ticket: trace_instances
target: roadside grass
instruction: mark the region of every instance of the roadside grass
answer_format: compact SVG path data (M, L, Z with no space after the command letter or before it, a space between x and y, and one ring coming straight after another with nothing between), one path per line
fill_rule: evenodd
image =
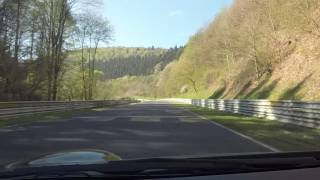
M255 139L268 145L278 149L281 151L311 151L320 150L320 130L316 129L308 128L286 123L259 118L230 113L189 105L183 105L179 104L177 106L188 110L195 113L203 116L210 120L214 121L224 126Z
M212 92L208 90L199 90L197 93L193 91L190 91L186 93L176 95L177 98L187 98L196 99L200 99L209 98L207 97L211 96Z
M148 96L133 96L132 99L139 99L152 100L156 100L159 98Z
M115 107L113 106L104 106L106 107L86 108L85 109L69 110L53 112L37 113L24 115L13 117L15 116L9 117L0 117L0 128L8 127L9 126L24 125L29 124L35 122L45 122L58 121L62 121L82 114L91 113L104 111L111 107ZM120 106L122 105L118 105L116 106Z

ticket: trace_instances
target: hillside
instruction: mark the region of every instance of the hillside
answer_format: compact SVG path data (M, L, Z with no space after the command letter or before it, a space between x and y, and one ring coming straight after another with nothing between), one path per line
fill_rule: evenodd
M168 49L152 48L131 48L119 47L117 48L99 48L97 55L97 61L96 66L98 70L103 72L103 79L112 79L119 78L125 76L140 76L149 75L163 70L166 65L172 61L178 58L181 52L182 48L177 47Z
M179 97L212 98L220 98L231 99L235 98L268 99L320 100L320 60L320 0L233 0L233 4L224 9L208 24L191 37L185 46L166 49L152 47L146 48L134 47L130 48L120 47L100 48L110 42L113 38L113 28L108 19L95 13L73 14L72 2L60 3L55 1L49 5L57 8L52 8L46 3L42 1L37 2L0 0L0 19L5 20L0 22L0 58L0 101L7 101L46 100L50 101L63 100L87 100L128 96ZM50 23L42 20L49 20L54 21Z
M65 66L64 76L60 85L59 98L64 99L78 99L89 98L89 93L92 94L92 99L97 99L116 98L132 96L151 96L159 73L165 68L167 64L177 59L180 55L182 51L182 47L177 47L166 49L156 48L152 47L148 48L134 47L129 48L125 47L111 47L109 48L98 48L95 56L92 55L95 49L85 49L83 59L81 50L73 51L69 53ZM92 69L93 59L95 59L94 70ZM92 71L94 71L92 77L90 76ZM92 93L90 93L90 86L92 90ZM82 92L78 90L82 88Z
M320 2L316 0L235 0L231 6L225 9L209 24L192 37L184 48L159 49L155 48L114 48L98 49L97 55L95 99L134 96L207 98L218 98L231 99L236 98L261 99L320 100L320 96L318 92L320 88L320 64L319 60L320 54ZM66 78L68 84L64 90L76 89L79 84L70 82L81 81L80 77L76 78L72 74L73 80ZM64 91L60 91L64 94L71 94Z
M319 100L320 78L320 40L320 1L312 0L235 0L232 6L224 10L208 25L191 38L179 59L169 64L160 75L157 83L158 89L158 95L166 96L209 98L243 98L276 99Z

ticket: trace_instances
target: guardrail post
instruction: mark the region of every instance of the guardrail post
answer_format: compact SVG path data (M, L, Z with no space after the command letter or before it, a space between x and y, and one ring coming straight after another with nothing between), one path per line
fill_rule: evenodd
M320 102L289 101L280 101L258 100L241 100L237 99L233 100L213 99L189 99L189 102L193 105L203 107L207 107L211 109L217 109L215 110L225 111L264 118L272 120L277 120L282 122L291 123L302 126L316 128L320 128Z

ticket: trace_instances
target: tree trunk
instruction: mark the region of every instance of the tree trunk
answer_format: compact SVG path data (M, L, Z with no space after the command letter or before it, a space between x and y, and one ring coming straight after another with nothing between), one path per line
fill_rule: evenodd
M258 64L258 56L256 44L255 34L253 29L251 29L252 46L252 47L254 55L254 58L253 58L255 69L256 79L259 79L260 75Z
M227 53L226 57L227 65L227 71L228 81L231 80L231 71L229 59L229 55Z
M53 85L52 90L53 88L52 95L52 100L55 101L57 100L58 84L58 72L55 72L54 74L53 81Z
M198 93L197 84L196 86L196 81L191 78L186 78L192 83L194 91L197 93Z
M48 51L47 49L48 57L48 69L47 71L48 75L47 96L47 100L50 101L52 100L52 88L53 74L53 70L54 52L54 44L53 40L54 34L54 5L53 0L51 0L50 3L50 15L49 20L50 25L48 35L49 35L48 40Z
M67 15L66 11L67 11L66 5L67 6L66 2L68 1L64 0L60 8L60 15L58 21L58 30L56 34L55 35L55 51L54 68L54 73L53 78L54 76L53 83L53 98L52 98L55 102L57 99L57 95L58 91L59 83L58 79L62 68L63 62L62 51L63 41L63 37L65 29L66 15Z
M17 63L18 61L19 45L20 31L20 18L21 4L21 0L17 0L17 11L16 24L15 37L15 41L14 58Z
M89 75L88 80L89 78L88 87L89 92L88 97L90 101L92 98L92 89L91 78L92 80L91 73L92 68L91 65L91 42L92 38L90 33L89 39L89 43L88 54L88 70L89 70L88 75L88 77Z
M99 42L99 41L95 43L95 47L93 56L92 61L92 65L91 69L92 67L91 74L91 88L90 86L91 90L91 99L93 99L93 93L95 86L95 80L94 75L95 67L96 55Z
M35 22L33 21L35 21L33 18L32 23L31 37L30 48L30 60L34 59L33 58L33 54L34 44L34 40L35 26Z
M87 95L86 84L85 69L84 51L84 43L85 31L84 29L84 33L83 36L84 34L81 44L81 63L82 77L83 85L82 94L82 98L83 100L87 100Z

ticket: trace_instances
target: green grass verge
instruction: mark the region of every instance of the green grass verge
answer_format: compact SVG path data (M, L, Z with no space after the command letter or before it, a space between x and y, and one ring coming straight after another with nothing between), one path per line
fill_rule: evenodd
M212 110L207 108L198 107L189 105L176 105L186 109L203 116L210 120L214 121L238 132L253 138L282 151L309 151L320 150L320 130L316 129L308 128L286 123L258 118L235 114Z

